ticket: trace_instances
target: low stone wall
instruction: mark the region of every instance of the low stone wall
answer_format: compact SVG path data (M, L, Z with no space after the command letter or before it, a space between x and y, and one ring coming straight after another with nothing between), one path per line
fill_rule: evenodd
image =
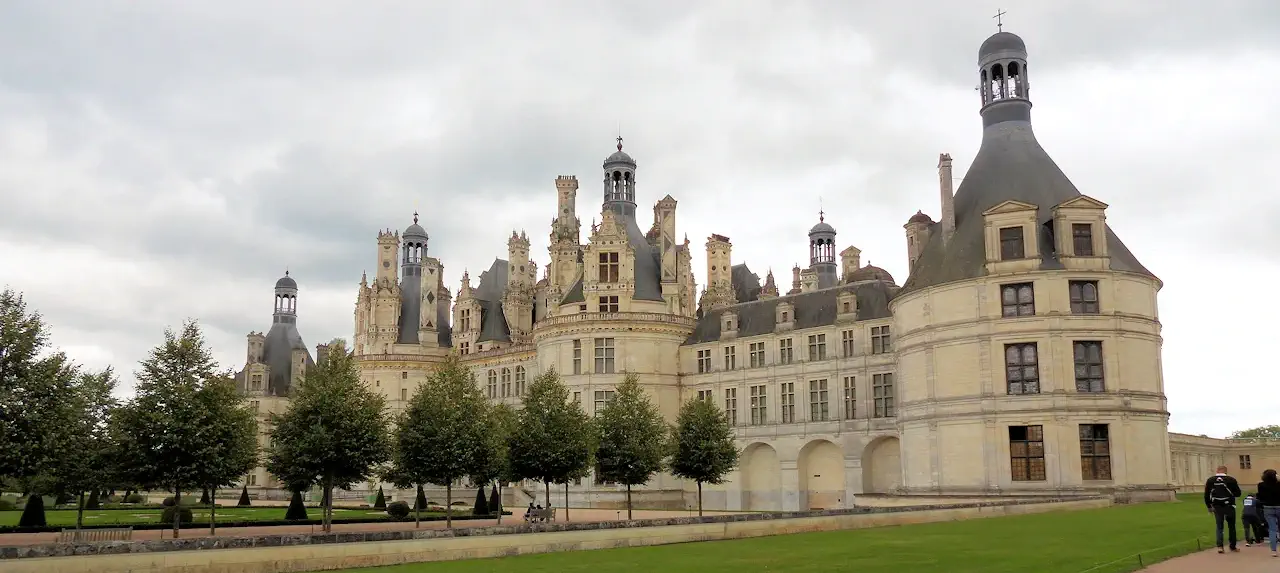
M956 520L994 516L1106 507L1113 503L1109 497L973 503L939 508L862 508L808 512L741 514L607 522L525 524L455 529L260 536L0 547L0 569L8 573L146 573L168 571L187 573L277 573L328 570L418 562L505 556L559 551L653 545Z

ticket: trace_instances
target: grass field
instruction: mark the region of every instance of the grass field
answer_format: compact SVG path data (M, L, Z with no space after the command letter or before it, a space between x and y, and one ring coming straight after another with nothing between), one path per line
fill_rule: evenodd
M1102 509L857 530L801 534L748 539L620 549L556 553L492 559L416 564L353 570L345 573L469 573L518 571L522 573L647 573L655 570L664 573L700 573L768 571L790 573L853 571L860 573L944 572L951 573L1078 573L1107 562L1174 544L1162 557L1185 553L1195 548L1194 538L1213 535L1213 521L1194 495L1177 502L1123 506ZM1090 572L1111 573L1136 570L1136 558Z
M161 514L160 509L140 509L134 510L84 511L84 525L130 525L159 523ZM272 521L284 519L287 507L280 507L217 508L216 516L218 523L228 523L254 521ZM334 508L333 513L334 519L378 519L387 517L386 511L371 509L344 509ZM49 527L72 526L76 523L76 510L46 510L46 517ZM0 526L17 526L22 511L2 511L0 515ZM209 509L192 509L195 523L209 523ZM308 507L308 518L320 519L322 511L318 508ZM441 512L431 513L425 512L421 516L444 516Z

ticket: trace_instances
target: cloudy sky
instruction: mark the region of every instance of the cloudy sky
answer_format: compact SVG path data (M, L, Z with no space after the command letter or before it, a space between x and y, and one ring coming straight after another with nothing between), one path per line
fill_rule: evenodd
M126 379L167 327L198 317L226 367L243 365L245 332L269 328L273 283L288 267L301 285L299 326L308 344L351 335L354 298L361 271L373 267L377 230L405 227L418 209L454 293L463 270L486 269L514 228L528 231L540 266L545 264L556 174L576 174L583 183L577 212L585 224L599 213L599 169L619 129L637 162L641 212L668 192L679 200L678 229L692 240L700 283L704 240L713 231L733 238L735 260L789 282L789 268L806 257L805 234L822 204L841 242L905 281L906 248L902 224L918 209L937 217L936 155L950 151L961 178L980 141L975 64L977 46L995 30L996 3L946 0L881 3L759 0L606 2L239 0L57 2L0 0L0 284L20 289L53 326L54 343L88 366L116 365ZM1280 195L1268 188L1280 149L1274 126L1280 122L1280 8L1272 2L1001 1L1007 28L1028 41L1037 136L1081 190L1110 204L1109 222L1143 262L1166 282L1160 300L1165 339L1165 377L1174 430L1214 435L1275 421L1275 374L1241 359L1272 355L1277 306L1254 301L1280 279L1273 222L1280 216Z

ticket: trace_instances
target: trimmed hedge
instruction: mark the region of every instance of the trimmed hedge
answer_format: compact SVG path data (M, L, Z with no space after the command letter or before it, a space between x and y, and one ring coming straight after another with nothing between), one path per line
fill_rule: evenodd
M306 520L272 520L233 522L217 522L218 529L229 527L252 527L302 525L322 525L321 519L308 519ZM145 530L172 530L172 521L165 523L129 524L86 524L81 529L92 529L130 527L136 531ZM59 532L68 526L47 527L25 527L8 526L0 528L0 534L15 533L46 533ZM368 519L333 519L332 524L349 524L391 522L412 521L412 513L408 518L398 519L387 517L372 517ZM453 515L453 521L462 521L492 519L492 516L476 516L464 514ZM180 529L192 529L209 528L206 520L180 524ZM433 515L429 516L423 515L420 521L445 521L445 516ZM503 515L511 515L510 511L504 511Z

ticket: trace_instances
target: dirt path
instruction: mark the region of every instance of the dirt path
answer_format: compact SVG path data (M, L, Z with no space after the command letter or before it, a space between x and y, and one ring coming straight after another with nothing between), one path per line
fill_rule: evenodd
M1215 571L1221 571L1233 573L1274 573L1280 571L1280 558L1273 557L1267 545L1246 547L1242 544L1238 553L1228 552L1224 554L1218 554L1216 548L1159 563L1141 571L1148 573L1205 573Z

